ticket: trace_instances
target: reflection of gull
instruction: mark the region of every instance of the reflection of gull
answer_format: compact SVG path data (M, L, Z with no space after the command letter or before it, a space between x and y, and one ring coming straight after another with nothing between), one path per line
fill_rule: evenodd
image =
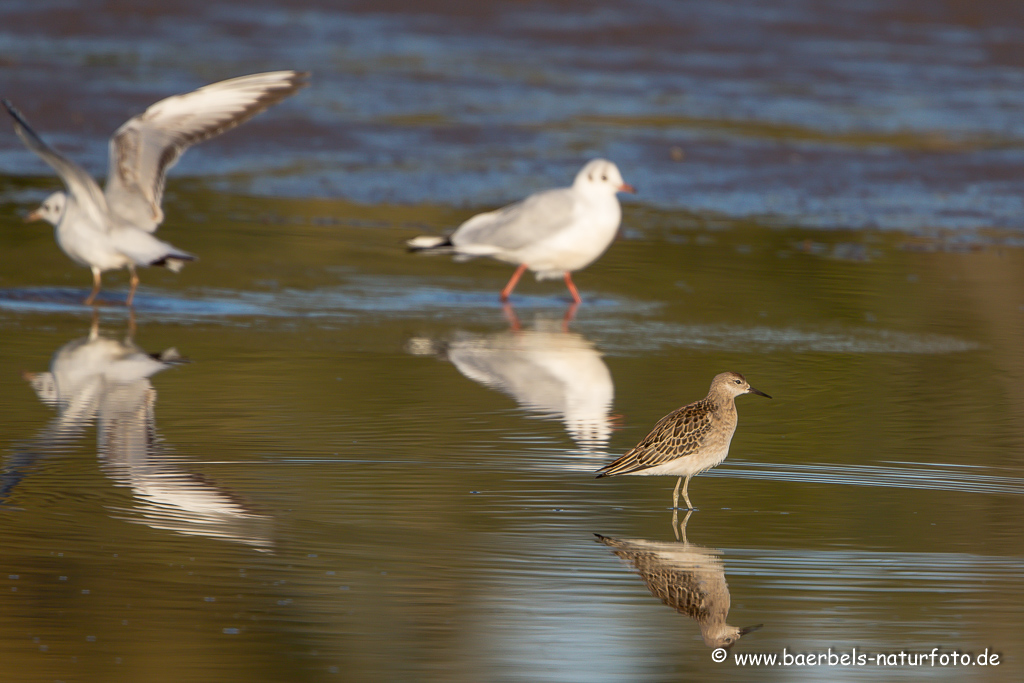
M439 355L447 359L466 377L511 396L525 409L562 420L568 433L582 449L603 449L611 435L610 413L615 388L609 370L592 344L579 334L563 331L560 327L539 322L536 330L512 330L486 335L460 334L452 341L441 346ZM415 353L433 352L433 344L428 340L414 339L407 345Z
M236 496L179 467L157 434L154 411L156 391L148 378L162 370L184 361L174 348L152 356L145 353L129 339L119 341L101 336L95 321L88 337L68 342L53 355L50 372L25 374L40 399L58 409L58 416L32 443L34 451L52 451L78 434L92 421L96 422L98 450L105 472L117 483L131 488L138 504L135 512L142 515L144 524L185 534L222 538L259 547L271 546L269 518L252 512Z
M406 242L411 250L440 253L454 253L463 258L488 256L519 266L500 295L505 302L527 268L537 273L537 279L563 278L576 304L581 300L570 273L588 266L606 250L616 236L621 218L621 211L616 192L634 192L634 188L624 182L616 165L604 159L593 159L579 171L572 186L539 192L501 209L472 216L448 237L421 236Z
M58 409L58 416L50 430L77 432L110 405L107 396L120 385L144 384L149 387L148 377L182 360L174 348L155 355L147 354L128 339L123 342L99 336L98 321L94 321L89 336L68 342L53 355L50 372L24 373L40 400Z
M162 265L176 271L195 257L153 237L163 218L161 205L166 173L189 146L215 136L243 122L305 86L305 75L290 70L246 76L208 85L190 93L170 97L156 103L121 126L110 140L108 181L103 192L88 173L44 143L9 101L2 101L15 121L15 130L25 144L55 170L68 190L51 195L28 219L42 218L56 226L56 242L74 262L92 268L93 289L85 304L92 305L99 291L102 271L128 267L131 275L131 288L126 302L130 307L137 284L136 266Z
M729 647L746 634L758 629L761 625L743 628L726 624L731 601L723 564L720 559L720 551L691 544L685 541L685 529L683 541L671 543L634 539L619 540L595 534L600 542L610 547L617 556L627 561L637 570L650 592L664 604L698 622L705 645L712 648Z

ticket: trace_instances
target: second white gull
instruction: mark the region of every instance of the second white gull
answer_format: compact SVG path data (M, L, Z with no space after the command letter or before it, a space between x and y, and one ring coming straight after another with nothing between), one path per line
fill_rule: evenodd
M420 236L406 242L411 251L453 253L463 259L486 255L519 266L501 293L501 301L507 301L523 273L528 269L535 272L538 280L563 278L576 305L582 301L570 273L588 266L604 253L616 236L621 222L621 208L616 195L620 192L636 192L632 186L624 182L617 166L606 159L593 159L577 173L572 186L542 191L500 209L473 216L447 237Z

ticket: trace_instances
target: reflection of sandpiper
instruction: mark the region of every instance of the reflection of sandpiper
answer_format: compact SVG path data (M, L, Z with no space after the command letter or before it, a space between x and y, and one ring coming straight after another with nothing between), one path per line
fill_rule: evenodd
M101 336L95 316L89 336L67 343L54 354L49 372L24 373L40 400L55 407L59 414L34 441L23 445L19 466L7 467L4 495L17 483L34 460L49 452L60 451L90 423L96 422L98 450L104 472L118 484L130 487L138 505L126 519L184 534L209 536L265 548L271 546L271 518L253 512L238 496L181 468L157 434L155 419L156 390L148 378L165 369L185 361L174 348L150 356L128 338L122 341Z
M730 445L738 420L735 402L737 396L748 393L771 397L749 385L743 376L737 373L724 372L714 378L706 398L678 409L661 419L647 436L635 447L613 462L598 471L597 477L621 475L670 475L679 477L674 493L673 509L677 508L680 485L684 482L682 492L688 509L693 509L687 493L689 480L695 475L719 464L727 457Z
M686 541L684 520L682 542L659 542L640 539L615 539L595 534L600 542L610 547L617 556L630 563L637 571L651 593L667 606L697 621L705 644L710 648L729 647L745 635L762 627L762 625L740 628L727 624L727 618L732 603L719 551L692 544Z
M538 321L532 330L520 329L516 323L511 330L482 335L460 334L450 341L440 344L424 338L411 339L407 345L412 353L437 355L448 360L467 378L511 396L524 409L561 420L572 439L584 450L602 450L608 442L612 429L610 413L614 392L612 377L599 352L581 335L566 331L561 324L553 321Z

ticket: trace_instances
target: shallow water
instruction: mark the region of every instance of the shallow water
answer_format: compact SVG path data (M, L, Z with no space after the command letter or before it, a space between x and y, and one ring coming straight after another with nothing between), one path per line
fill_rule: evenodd
M1024 252L1020 248L1018 83L1024 75L1013 45L1021 28L1012 3L860 5L835 17L836 3L645 3L629 13L609 3L582 17L572 4L436 3L419 12L398 3L341 10L315 3L221 8L203 3L163 3L144 20L117 9L10 3L0 8L0 84L47 137L100 174L106 137L127 115L162 95L246 71L312 64L315 84L291 101L185 156L169 183L162 237L202 258L179 274L144 270L134 320L124 311L125 274L109 273L97 318L81 305L90 277L55 249L50 229L21 225L19 217L57 185L11 134L0 137L0 396L0 520L0 655L6 680L328 680L549 681L1018 679L1024 671L1024 388ZM406 255L402 240L455 225L477 210L568 179L582 160L597 152L615 159L642 194L625 201L623 235L600 261L576 276L585 303L573 312L561 283L522 281L508 310L496 301L508 266ZM715 372L738 370L774 399L744 396L729 460L693 481L685 543L675 537L669 478L593 479L592 472L637 442L665 412L702 396ZM999 667L743 667L711 661L706 619L662 603L658 585L685 597L695 582L706 587L705 605L735 627L762 624L729 653L996 651Z

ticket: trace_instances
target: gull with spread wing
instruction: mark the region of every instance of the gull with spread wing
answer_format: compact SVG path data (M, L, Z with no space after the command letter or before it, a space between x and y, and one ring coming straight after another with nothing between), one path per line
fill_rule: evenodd
M25 144L56 171L67 189L49 196L26 220L42 219L54 225L57 244L74 262L92 269L93 288L85 303L92 306L101 288L101 272L128 267L131 285L125 305L131 306L138 282L136 266L165 266L175 271L196 257L153 236L164 217L161 206L166 173L189 147L231 129L291 95L307 84L307 72L281 71L245 76L215 83L186 94L172 96L156 103L121 126L110 139L108 179L104 191L86 171L50 147L34 132L22 114L6 99L2 102L15 121L15 131Z

